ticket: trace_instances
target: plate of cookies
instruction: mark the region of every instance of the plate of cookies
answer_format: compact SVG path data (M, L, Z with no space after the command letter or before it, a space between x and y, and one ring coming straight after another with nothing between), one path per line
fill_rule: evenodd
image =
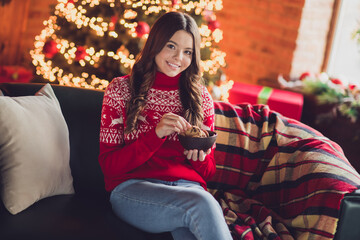
M213 131L200 129L200 128L196 126L192 126L192 127L188 129L184 132L177 135L181 144L185 149L190 150L194 149L201 150L205 151L212 147L216 140L217 134Z

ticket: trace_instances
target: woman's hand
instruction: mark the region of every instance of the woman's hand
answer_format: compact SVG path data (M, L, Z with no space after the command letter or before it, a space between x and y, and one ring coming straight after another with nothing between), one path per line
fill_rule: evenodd
M175 132L180 133L187 130L187 129L191 127L191 124L187 122L184 118L176 114L172 113L167 113L162 116L162 117L160 121L157 125L155 129L156 135L160 138L162 138L171 134Z
M184 155L186 155L187 159L190 160L190 159L194 161L199 161L201 162L205 160L206 155L210 154L211 150L212 149L209 149L205 152L202 150L199 151L195 149L193 150L184 150Z

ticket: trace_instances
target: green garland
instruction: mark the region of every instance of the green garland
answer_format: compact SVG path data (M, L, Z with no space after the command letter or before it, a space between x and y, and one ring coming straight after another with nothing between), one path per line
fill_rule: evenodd
M289 81L285 80L280 74L278 80L281 88L292 91L298 92L303 94L305 98L310 100L314 106L321 107L322 110L326 110L328 112L321 114L329 118L335 118L339 116L347 118L353 123L360 123L360 86L356 84L344 84L340 79L331 77L326 73L314 74L307 72L301 75L298 79L293 79ZM322 122L319 120L321 116L317 116L317 122ZM331 119L326 119L327 121Z
M338 79L326 78L326 73L322 73L320 77L307 77L302 80L302 93L306 96L311 97L315 99L317 105L333 105L337 113L342 116L349 119L352 123L360 122L360 90L358 86L351 84L344 86Z
M360 27L358 30L354 32L353 38L357 41L357 42L360 46Z
M333 105L335 112L344 117L350 119L351 122L356 123L360 123L360 89L358 85L350 84L346 86L338 79L334 79L330 77L325 73L322 73L315 76L314 75L310 75L302 79L302 83L301 92L306 96L313 97L315 100L317 105ZM354 32L353 37L357 42L360 47L360 28Z

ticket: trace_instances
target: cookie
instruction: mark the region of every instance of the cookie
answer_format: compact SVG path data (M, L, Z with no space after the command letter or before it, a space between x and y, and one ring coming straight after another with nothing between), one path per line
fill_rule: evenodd
M187 129L184 133L181 134L188 137L208 137L209 135L207 131L203 130L196 126L192 126L192 127Z

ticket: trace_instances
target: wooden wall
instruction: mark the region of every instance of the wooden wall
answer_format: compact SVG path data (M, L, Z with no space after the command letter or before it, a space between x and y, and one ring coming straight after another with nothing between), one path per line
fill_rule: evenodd
M48 19L50 15L50 6L57 3L57 0L11 0L11 2L4 6L0 6L0 65L21 65L26 66L31 64L29 52L33 47L34 40L35 36L39 34L43 28L43 21Z
M23 56L22 52L23 50L24 34L26 31L28 16L28 12L30 4L30 0L13 0L7 5L0 7L0 52L1 56L0 61L0 65L17 64L23 61Z

